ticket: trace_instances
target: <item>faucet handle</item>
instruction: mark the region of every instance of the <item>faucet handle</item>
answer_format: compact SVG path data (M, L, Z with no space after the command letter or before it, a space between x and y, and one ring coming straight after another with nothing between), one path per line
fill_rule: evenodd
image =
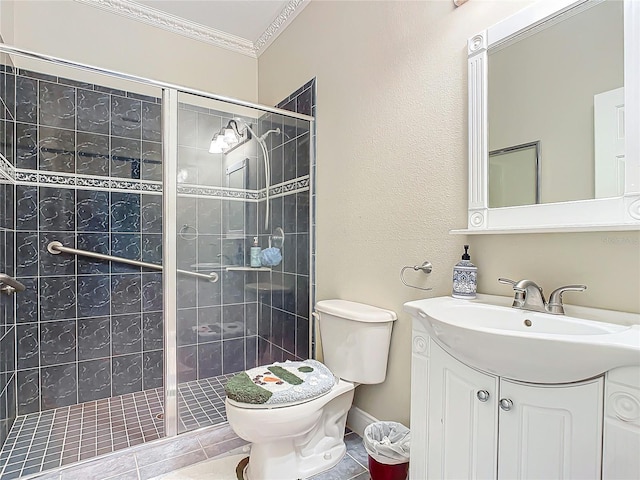
M520 308L524 304L524 300L525 296L523 290L516 290L515 285L519 282L506 278L500 277L497 282L510 285L514 287L515 293L513 302L512 306L515 308Z
M550 295L548 304L547 309L549 313L556 314L564 314L564 310L562 296L564 292L569 291L583 291L587 289L587 285L574 284L576 285L568 285L560 287L554 290Z

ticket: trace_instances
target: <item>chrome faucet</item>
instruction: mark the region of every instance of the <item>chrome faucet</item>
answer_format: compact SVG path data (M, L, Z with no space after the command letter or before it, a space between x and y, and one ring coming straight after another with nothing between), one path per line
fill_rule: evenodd
M548 313L554 314L558 314L562 315L565 313L563 303L562 294L567 291L583 291L587 289L587 285L581 285L577 284L575 285L568 285L560 287L553 291L549 297L549 301L546 307Z
M587 288L586 285L568 285L560 287L553 291L549 298L549 303L545 300L542 288L534 282L530 280L524 279L517 282L506 278L499 278L498 281L505 284L511 284L515 293L512 307L527 310L560 315L564 314L564 308L562 300L562 294L567 291L583 291Z

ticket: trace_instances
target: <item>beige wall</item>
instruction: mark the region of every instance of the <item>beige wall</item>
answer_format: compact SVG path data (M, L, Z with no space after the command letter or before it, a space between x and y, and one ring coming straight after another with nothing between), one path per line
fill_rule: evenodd
M354 404L378 418L409 423L411 338L411 319L401 310L404 301L450 294L452 266L460 259L463 243L470 242L472 259L480 266L480 292L510 295L508 288L495 282L498 276L537 279L547 292L564 283L586 283L590 289L582 294L566 294L567 302L640 312L640 237L639 233L552 234L465 237L449 235L448 230L466 227L467 186L466 38L524 7L528 2L473 0L456 9L450 1L390 2L345 2L313 1L259 59L259 102L273 104L316 75L317 79L317 299L345 298L395 310L400 315L393 332L388 378L383 385L358 387ZM408 272L412 282L435 287L433 292L422 292L402 286L398 275L402 266L418 264L429 259L435 267L427 281L421 273Z
M14 41L13 17L14 9L14 0L0 0L0 36L3 42L10 44Z
M257 101L257 60L248 56L188 38L100 9L70 0L19 0L14 7L14 45L29 50L92 65L250 101ZM30 65L16 60L17 65L30 69Z

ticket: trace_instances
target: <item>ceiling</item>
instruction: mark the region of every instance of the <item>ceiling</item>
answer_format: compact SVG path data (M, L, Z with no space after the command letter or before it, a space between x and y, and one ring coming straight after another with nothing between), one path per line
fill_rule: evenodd
M260 0L256 1L234 0L136 0L135 2L204 26L213 29L233 35L255 43L263 34L289 2L288 0Z
M311 0L74 0L102 9L137 20L171 32L257 58Z

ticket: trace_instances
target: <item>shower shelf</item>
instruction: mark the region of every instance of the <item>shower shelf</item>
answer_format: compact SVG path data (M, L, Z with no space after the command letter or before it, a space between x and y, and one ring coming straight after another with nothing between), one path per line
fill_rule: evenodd
M272 270L271 268L265 267L261 267L239 266L227 266L225 271L250 271L267 272L271 272Z

